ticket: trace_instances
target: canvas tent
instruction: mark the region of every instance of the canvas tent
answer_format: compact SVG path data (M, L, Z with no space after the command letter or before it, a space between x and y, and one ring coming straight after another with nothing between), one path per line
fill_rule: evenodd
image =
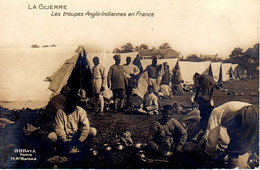
M98 57L101 65L105 66L105 74L107 75L110 68L115 62L113 58L113 56L116 54L112 53L101 53L103 52L97 53L86 53L86 55L81 55L80 49L79 51L80 56L76 56L76 58L73 57L65 62L65 64L53 75L52 75L50 79L52 80L49 87L54 93L53 95L59 94L61 89L67 82L68 81L74 67L78 59L78 57L85 58L80 60L85 60L86 62L83 67L87 67L92 74L92 68L94 67L93 60L94 57ZM121 61L120 65L125 64L125 62L121 62L126 60L126 57L130 56L133 60L135 58L138 53L134 52L133 53L129 53L119 54L121 57ZM104 93L104 97L107 98L111 98L112 96L112 92L106 86L106 89ZM91 78L88 82L88 86L90 84ZM85 48L81 48L82 51ZM91 89L91 86L88 88ZM51 87L55 86L55 88ZM81 62L84 63L84 62L85 61ZM85 80L84 80L82 81L87 81ZM68 70L66 71L63 70Z
M63 86L69 83L74 87L87 86L90 90L91 73L93 66L93 58L96 56L100 58L100 63L105 67L107 75L110 66L114 64L113 56L116 54L108 53L86 53L86 49L82 46L77 47L65 47L49 48L37 49L33 48L23 49L11 49L1 50L1 57L0 88L0 105L5 108L12 109L18 109L29 108L34 109L46 106L51 97L60 93ZM129 56L133 59L138 53L128 53L120 56L125 57ZM106 92L107 97L112 97L112 92L107 89ZM79 78L83 76L83 80Z
M241 68L238 64L232 64L232 69L231 73L233 78L239 80L239 79L246 78L246 71Z
M229 78L233 75L229 74L231 73L232 65L231 63L222 63L220 69L219 81L218 79L219 83L221 81L227 81L231 79Z
M210 65L210 62L197 62L183 61L179 61L176 63L175 70L178 66L179 67L181 75L183 79L185 84L193 84L193 77L196 72L200 74L204 73L207 74L208 74Z
M38 108L42 107L46 105L52 92L48 88L49 82L44 81L46 77L54 73L64 62L68 58L75 55L75 46L67 46L69 47L46 48L6 48L2 48L0 51L1 60L0 65L0 105L5 108L12 109L20 109L28 107L32 109Z
M55 73L50 77L51 82L50 83L49 89L53 91L54 92L52 96L59 94L63 86L67 84L68 83L70 84L70 78L74 76L72 70L78 67L82 69L79 69L81 70L75 71L74 70L75 74L73 82L77 82L76 85L70 85L71 86L75 87L76 89L80 88L84 89L89 95L92 91L91 90L91 78L92 68L94 67L93 60L94 57L98 57L100 61L100 65L101 63L105 68L105 73L107 76L110 66L114 64L114 62L113 58L114 54L110 53L86 53L86 55L79 53L79 55L74 56L66 61L62 67ZM112 95L111 91L106 88L105 94L107 98L110 98ZM76 86L79 85L81 86Z
M59 94L61 89L66 83L69 79L69 75L71 74L71 69L68 69L67 68L71 68L75 67L76 60L77 56L76 58L72 57L72 58L66 61L65 64L50 78L54 81L50 83L50 87L49 88L55 92L53 95ZM94 57L99 57L100 63L101 64L105 67L105 74L107 75L110 68L115 62L113 58L113 56L116 54L112 53L86 53L86 55L85 59L87 63L86 62L86 66L92 73L92 68L94 67L93 60ZM127 57L131 57L133 61L138 54L137 52L134 52L130 53L122 53L118 54L121 56L121 65L125 64L126 59ZM112 91L106 87L105 90L105 92L103 94L105 98L111 98L112 96ZM140 85L139 88L137 91L137 95L139 95L142 99L144 94L144 92ZM55 77L61 77L64 79L60 80L55 80ZM56 84L58 81L58 85L55 85L56 87L55 89L51 88L54 85L52 84ZM56 74L61 74L61 76L56 76ZM144 79L143 78L138 81L144 81ZM70 62L70 66L67 66L67 62L69 64ZM66 70L67 69L67 71L67 73L66 73L63 71ZM82 50L84 49L83 47ZM85 55L80 55L83 56Z
M240 79L236 76L240 76L238 75L236 75L236 71L235 70L238 66L238 64L232 64L231 67L231 73L230 73L232 76L232 78L236 79Z
M218 82L220 73L221 63L222 62L211 62L210 64L210 68L211 72L210 70L211 73L209 75L214 78L215 81Z

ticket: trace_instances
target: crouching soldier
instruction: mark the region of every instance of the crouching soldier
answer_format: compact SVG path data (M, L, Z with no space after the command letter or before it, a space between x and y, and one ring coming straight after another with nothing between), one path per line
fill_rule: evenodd
M48 136L49 139L54 142L57 142L60 147L66 152L73 153L78 152L83 148L86 143L85 140L90 138L96 136L97 132L96 128L90 127L90 125L89 120L88 120L86 111L77 105L77 96L72 94L70 94L66 101L64 109L59 109L55 117L55 132L50 133Z
M251 104L243 102L236 101L232 101L224 104L213 109L209 118L207 128L204 137L203 137L206 142L205 153L212 158L221 155L223 156L228 155L228 168L249 168L247 163L249 152L256 152L259 156L259 111L256 107Z
M187 134L184 128L178 121L173 118L171 118L173 107L169 105L165 105L167 106L164 106L161 119L157 121L151 126L148 138L147 147L148 151L160 156L166 156L168 152L178 153L181 152L183 147L186 142Z

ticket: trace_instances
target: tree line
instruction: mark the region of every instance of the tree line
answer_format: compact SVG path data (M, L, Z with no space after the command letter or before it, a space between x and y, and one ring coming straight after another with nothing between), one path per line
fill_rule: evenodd
M147 47L149 46L145 44L141 44L140 46L133 47L132 43L128 43L130 42L126 43L126 44L121 46L121 48L116 48L112 51L115 53L122 53L135 52L139 52L146 49L150 49ZM161 43L163 44L158 47L159 48L154 47L150 48L153 50L162 49L172 49L170 45L166 42L167 43Z
M238 64L243 69L247 71L248 76L252 77L250 78L255 78L259 77L259 43L257 43L251 48L246 49L248 50L243 51L243 49L239 47L235 48L231 53L229 56L230 57L222 62L229 62L234 64Z

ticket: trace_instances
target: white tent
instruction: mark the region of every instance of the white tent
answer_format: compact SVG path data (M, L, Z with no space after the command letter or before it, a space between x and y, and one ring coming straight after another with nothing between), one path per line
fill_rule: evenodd
M46 106L51 97L60 93L63 86L67 84L72 73L78 61L81 61L79 57L84 57L85 52L86 54L86 69L89 69L92 73L93 63L93 58L97 56L100 60L100 63L106 68L106 75L108 72L110 67L115 63L113 57L115 54L111 53L86 53L86 50L83 46L75 47L40 48L42 49L35 48L21 49L8 49L0 51L1 57L1 69L0 76L1 80L0 85L0 106L10 109L18 109L29 108L34 109ZM129 56L134 59L138 53L130 53L120 54L122 59L123 59ZM112 92L107 87L104 95L108 98L112 96ZM91 82L85 82L89 84ZM50 81L50 83L46 81Z
M240 79L238 78L239 74L238 76L236 71L237 71L238 64L232 64L231 67L231 77L234 79Z
M211 62L210 66L211 68L212 75L211 76L213 77L216 82L218 82L220 73L221 66L221 62Z
M242 79L245 78L246 78L246 71L241 68L238 64L232 64L232 73L231 71L232 76L234 79L238 79L238 80L242 78Z
M185 84L193 84L193 77L196 72L200 74L208 72L208 70L210 66L210 62L198 62L182 61L178 61L175 67L175 70L178 66L180 68L180 72Z
M44 48L2 48L0 51L1 60L0 65L0 106L11 109L20 109L28 107L33 109L42 107L42 106L46 105L52 92L48 88L49 83L45 81L46 77L54 73L64 62L68 58L75 55L75 51L76 47L66 47Z
M233 72L235 70L238 65L239 64L232 64L232 67L231 65Z
M220 70L219 81L226 81L230 80L230 75L231 77L230 72L231 74L232 64L230 63L222 63L220 68L221 68Z
M111 66L116 63L115 62L113 58L113 57L115 54L113 53L105 53L99 52L101 53L87 53L86 56L86 60L89 68L92 73L92 69L94 66L93 59L94 57L98 57L101 65L103 65L105 68L105 74L107 75ZM68 66L65 65L67 65L65 62L64 67L65 68L62 68L53 75L51 79L52 79L54 83L53 82L54 85L51 83L49 88L55 92L53 95L59 94L61 89L67 82L72 71L71 69L66 72L63 70L66 70ZM132 53L128 53L120 54L121 58L121 65L126 63L122 63L122 59L125 59L129 56L134 59L138 53L134 53L136 52ZM106 87L104 94L105 97L108 98L112 97L112 92ZM69 67L73 68L77 60L77 58L72 58L67 61L72 60L73 60L72 65ZM62 80L60 80L60 77L62 77ZM55 88L52 88L52 86L55 86Z

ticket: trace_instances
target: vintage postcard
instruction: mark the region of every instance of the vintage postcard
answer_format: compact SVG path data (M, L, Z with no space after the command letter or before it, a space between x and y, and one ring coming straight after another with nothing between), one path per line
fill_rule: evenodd
M98 169L139 169L153 168L168 169L259 168L259 0L167 0L163 1L155 0L44 0L0 0L0 168L14 168L23 169L27 168Z

